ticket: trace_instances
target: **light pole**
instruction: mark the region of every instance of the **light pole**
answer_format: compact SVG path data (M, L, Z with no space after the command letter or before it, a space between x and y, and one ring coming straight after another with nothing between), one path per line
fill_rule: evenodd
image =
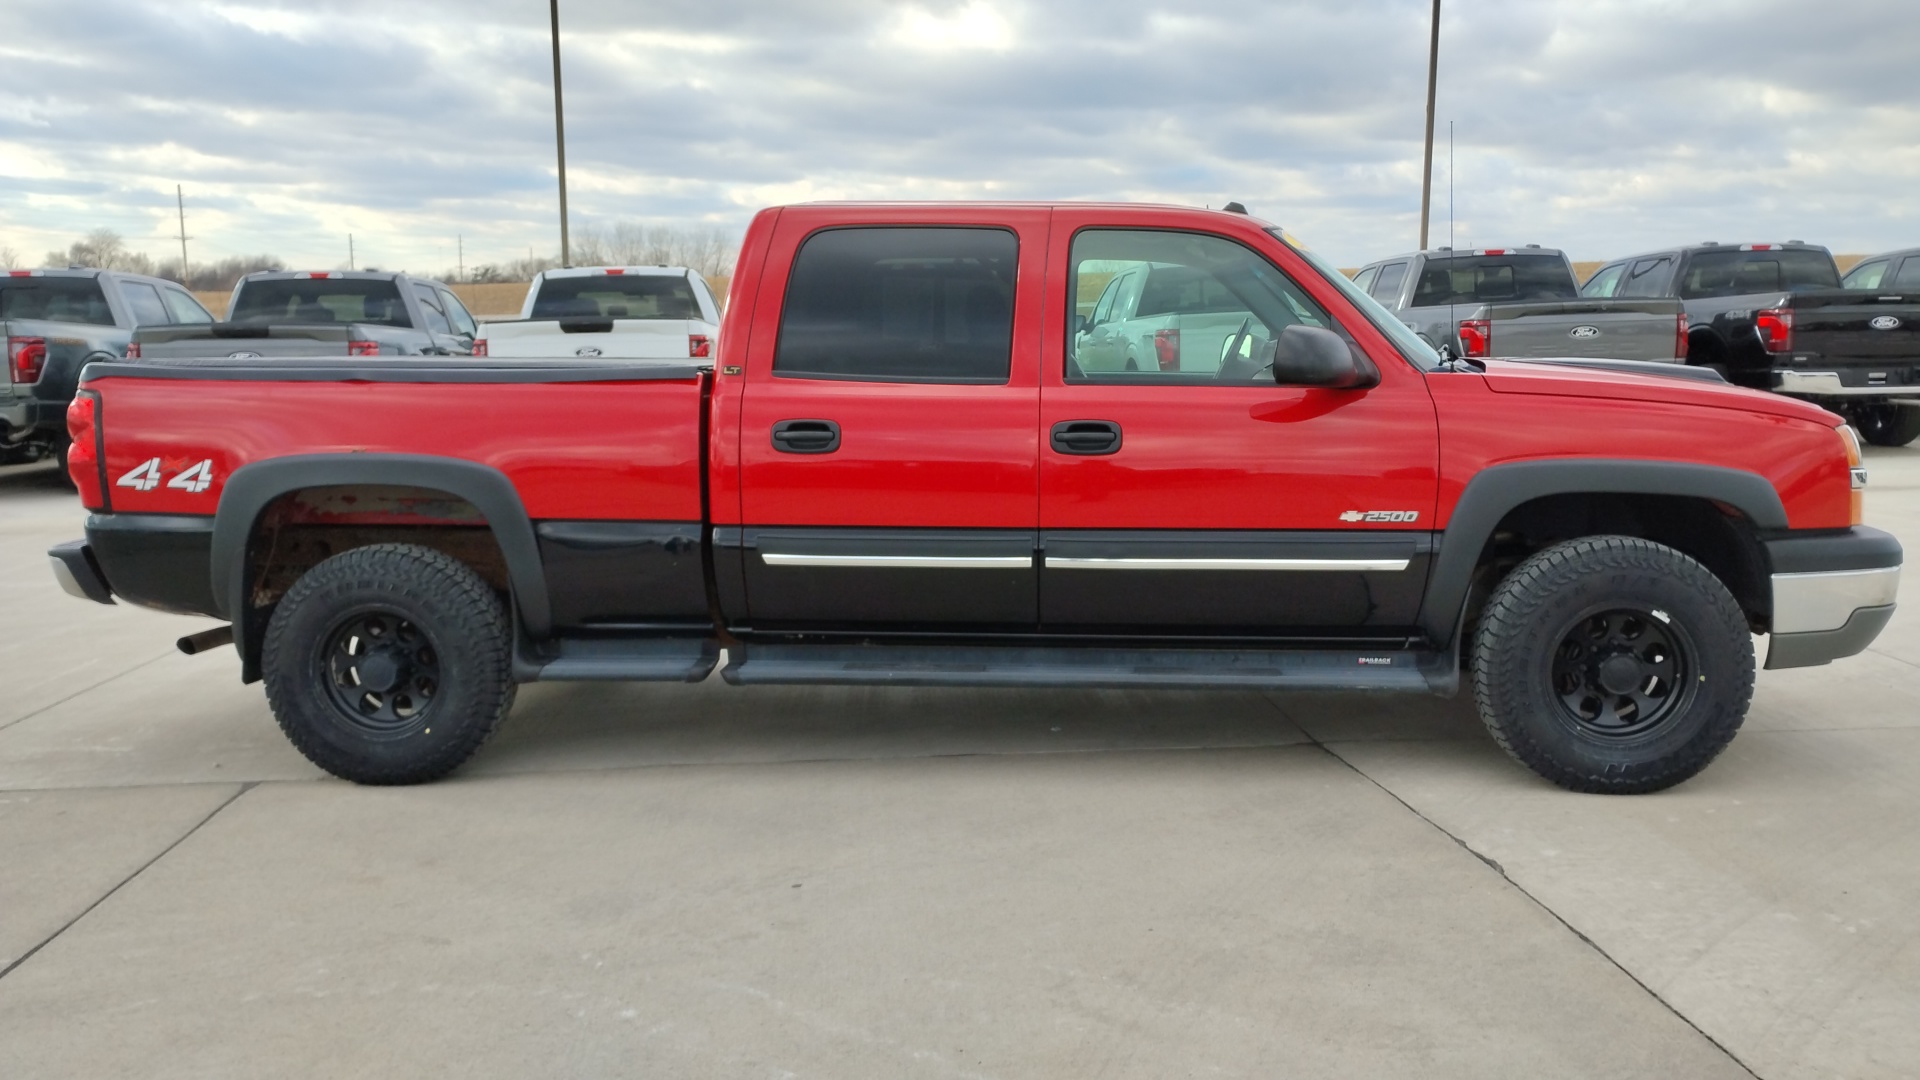
M553 77L555 108L560 220L561 262L563 266L571 266L568 221L562 77L558 11L558 0L550 0L552 35ZM1429 120L1431 126L1431 104Z
M1432 171L1437 71L1441 0L1433 0L1432 10L1428 85L1427 90L1423 183L1419 237L1419 250L1426 250L1428 245L1432 182ZM556 38L556 80L557 76L557 42Z

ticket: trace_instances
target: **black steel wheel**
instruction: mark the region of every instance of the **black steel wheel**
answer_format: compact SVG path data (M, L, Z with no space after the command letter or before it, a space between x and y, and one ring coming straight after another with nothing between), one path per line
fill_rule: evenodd
M1744 718L1754 684L1755 660L1747 620L1726 586L1699 562L1672 548L1638 538L1599 535L1555 545L1530 556L1495 587L1480 618L1472 660L1473 685L1482 718L1498 743L1516 760L1563 787L1586 792L1637 793L1667 788L1697 774L1732 740Z
M367 785L419 783L440 778L464 763L495 732L511 705L514 688L510 680L510 623L503 603L471 568L440 552L414 545L385 544L351 550L329 558L305 573L275 608L263 645L262 666L268 700L283 731L304 755L331 774Z

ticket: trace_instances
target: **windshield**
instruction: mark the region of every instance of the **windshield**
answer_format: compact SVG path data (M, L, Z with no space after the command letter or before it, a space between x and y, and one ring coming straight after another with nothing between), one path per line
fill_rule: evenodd
M39 320L93 325L114 326L114 320L98 280L94 278L4 277L0 279L0 319Z
M1524 255L1429 257L1417 284L1411 306L1419 307L1491 302L1575 299L1578 291L1567 263L1561 256L1540 254Z
M1434 349L1348 278L1345 274L1290 238L1282 229L1274 228L1270 232L1311 265L1349 300L1382 333L1389 338L1407 360L1423 371L1437 370L1443 361Z
M412 325L397 286L391 280L302 278L247 280L241 287L237 303L229 317L231 322L257 324L306 324L361 323L407 328Z
M627 274L623 275L594 274L544 279L540 287L531 315L535 319L574 317L699 320L702 316L689 281L681 276Z
M1723 249L1695 252L1688 260L1679 295L1688 299L1810 289L1838 289L1840 284L1836 268L1830 255L1822 249L1756 250Z

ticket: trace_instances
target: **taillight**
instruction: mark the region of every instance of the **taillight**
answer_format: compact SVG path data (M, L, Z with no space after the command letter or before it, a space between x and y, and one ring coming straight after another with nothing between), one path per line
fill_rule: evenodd
M1867 482L1867 474L1862 464L1862 455L1858 436L1850 425L1842 424L1835 429L1844 444L1848 467L1850 490L1850 525L1861 525L1864 521L1864 492Z
M1755 326L1764 348L1771 353L1786 353L1792 351L1793 311L1789 309L1768 309L1755 312Z
M380 354L380 343L376 341L352 340L347 343L347 355L352 356L374 356Z
M472 343L471 355L478 357L485 357L489 356L489 349L487 339L477 339Z
M127 359L140 359L142 354L139 342L129 342L126 348L125 355Z
M1690 327L1688 315L1683 312L1677 316L1677 326L1674 358L1679 361L1685 361L1689 352L1689 331Z
M1458 324L1458 335L1463 357L1472 358L1491 358L1491 320L1460 320Z
M8 337L7 342L8 368L11 381L16 384L29 384L38 382L44 370L46 359L46 340L41 337Z
M711 356L711 341L707 335L697 334L689 334L689 358L707 358Z
M1176 329L1163 329L1154 332L1154 347L1159 370L1164 372L1180 370L1181 349L1180 342L1180 331Z
M94 392L81 390L67 408L67 424L71 445L68 456L68 474L79 493L84 506L91 510L100 510L105 506L98 454L98 432L96 418L97 396Z

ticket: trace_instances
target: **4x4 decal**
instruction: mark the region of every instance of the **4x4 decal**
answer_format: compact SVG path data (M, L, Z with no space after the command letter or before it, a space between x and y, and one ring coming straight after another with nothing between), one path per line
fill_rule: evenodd
M163 468L162 458L154 457L143 462L116 480L116 486L129 488L145 492L153 490L161 484ZM212 484L212 463L209 458L193 464L166 481L166 486L197 494L206 491ZM167 467L177 467L177 463L169 462Z

